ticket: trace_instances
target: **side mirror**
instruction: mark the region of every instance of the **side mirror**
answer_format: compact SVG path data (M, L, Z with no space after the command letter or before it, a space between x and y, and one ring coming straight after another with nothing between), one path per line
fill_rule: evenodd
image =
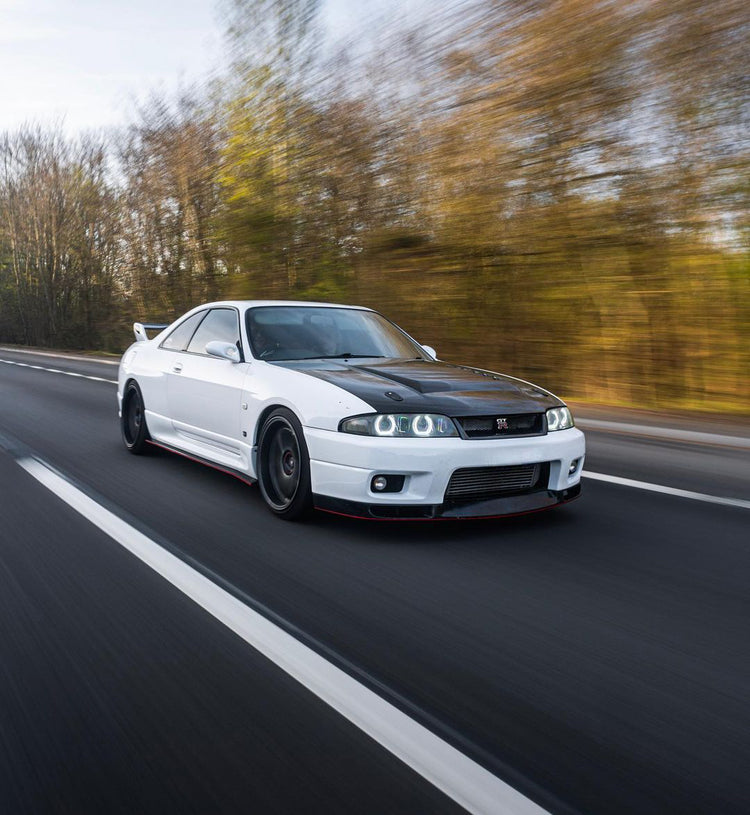
M233 363L237 363L241 360L238 348L233 344L217 340L208 342L205 347L206 353L212 356L227 360Z
M426 345L421 345L421 347L432 359L437 360L437 355L435 349L430 346Z

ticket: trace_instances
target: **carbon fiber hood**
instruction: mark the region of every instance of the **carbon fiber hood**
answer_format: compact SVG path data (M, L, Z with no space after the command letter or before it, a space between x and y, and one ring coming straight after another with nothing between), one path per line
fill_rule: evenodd
M376 412L432 412L454 417L544 412L548 408L563 405L561 401L543 389L508 376L443 362L416 359L412 360L385 360L359 365L357 360L311 360L279 362L275 364L327 381L355 395L372 406Z

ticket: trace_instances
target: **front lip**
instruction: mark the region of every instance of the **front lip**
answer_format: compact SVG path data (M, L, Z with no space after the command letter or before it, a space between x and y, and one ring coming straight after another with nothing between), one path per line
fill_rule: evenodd
M380 413L433 413L454 417L536 413L541 413L552 407L559 407L565 404L543 389L506 375L438 361L418 360L383 360L373 359L372 362L336 360L310 360L273 363L328 382L356 396Z
M358 519L383 521L476 520L522 515L551 509L574 500L580 496L581 486L580 482L563 490L544 489L514 496L503 496L468 502L446 502L442 504L403 505L391 504L374 504L314 494L315 509L330 513Z

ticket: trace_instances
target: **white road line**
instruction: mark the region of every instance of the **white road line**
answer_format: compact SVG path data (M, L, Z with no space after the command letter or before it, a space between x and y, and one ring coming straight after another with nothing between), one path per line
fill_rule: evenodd
M670 440L735 447L742 449L750 449L750 438L671 428L600 420L576 418L576 425L584 429L596 430L600 429L624 434L660 438Z
M0 363L39 370L80 378L114 384L118 384L117 380L113 380L95 376L41 366L24 363L8 360L0 359Z
M750 500L737 499L711 495L626 478L617 476L593 472L584 470L582 473L583 477L654 492L715 504L750 509Z
M119 360L113 360L89 356L82 354L66 354L9 347L0 346L0 352L4 351L9 352L23 354L81 361L90 361L102 364L111 365L119 365Z
M99 504L37 459L27 457L17 460L24 469L61 499L172 584L278 666L432 784L470 812L497 815L546 815L546 811L322 657Z

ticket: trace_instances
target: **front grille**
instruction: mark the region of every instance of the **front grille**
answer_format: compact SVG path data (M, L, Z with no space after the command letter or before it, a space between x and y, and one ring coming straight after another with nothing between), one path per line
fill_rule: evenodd
M452 475L445 494L445 500L477 500L491 496L531 491L543 481L545 473L549 473L549 463L541 463L509 466L470 468L457 469Z
M461 417L457 419L467 438L487 438L532 435L542 435L544 431L544 413L529 413L527 414L499 414L491 416Z

